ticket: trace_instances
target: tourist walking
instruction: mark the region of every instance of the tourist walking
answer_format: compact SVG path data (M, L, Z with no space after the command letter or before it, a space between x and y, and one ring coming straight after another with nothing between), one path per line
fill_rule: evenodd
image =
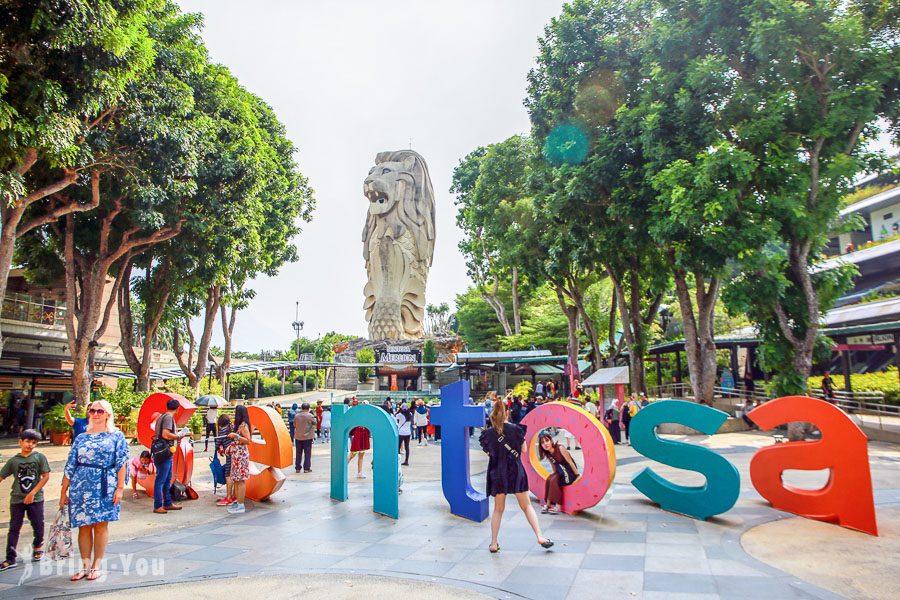
M42 436L34 429L24 429L18 436L19 453L10 458L0 470L0 482L9 477L14 477L10 490L10 513L5 560L0 565L0 571L17 566L17 545L26 514L33 529L32 561L40 561L43 555L44 521L44 498L42 489L50 478L50 467L47 458L35 449Z
M636 394L631 394L631 395L621 408L621 428L624 434L625 443L630 445L630 439L629 435L630 429L630 423L633 416L637 414L639 407Z
M410 441L412 430L412 414L404 400L394 418L397 424L399 436L398 450L398 454L405 448L405 458L402 466L409 466Z
M190 434L186 433L179 435L175 433L175 423L174 416L179 406L179 401L171 397L167 402L165 412L157 418L155 429L155 440L165 440L168 451L158 455L151 447L156 474L154 485L154 513L163 514L173 510L181 510L181 506L174 504L171 494L173 463L174 443L180 443L181 439Z
M311 454L313 441L316 436L317 422L316 418L310 411L310 405L304 402L294 419L294 439L296 455L295 458L295 473L301 473L301 465L304 472L311 473Z
M108 540L108 523L119 519L121 501L123 496L129 455L128 443L123 433L115 428L112 407L107 401L95 401L89 405L87 412L90 423L86 432L75 439L65 466L59 502L60 510L68 504L70 526L78 528L78 545L83 567L69 578L72 582L83 579L95 580L103 576L100 570Z
M822 387L824 398L827 402L834 404L835 402L835 393L833 380L830 374L830 371L826 370L823 377L822 383Z
M491 540L488 551L495 553L500 550L498 539L500 525L505 507L507 494L514 494L518 503L534 533L539 544L545 548L554 546L551 540L543 536L537 516L528 498L528 480L520 458L522 453L527 452L525 441L525 427L506 422L508 414L504 402L495 402L490 418L490 426L481 431L480 440L481 447L489 456L486 487L488 495L494 497L494 508L491 518Z
M615 445L621 444L620 423L620 417L621 413L617 404L618 400L613 400L611 405L604 415L606 424Z
M418 399L416 402L416 407L413 416L413 423L416 429L417 443L418 446L428 445L427 435L428 415L428 409L426 408L422 399Z
M552 471L545 483L545 502L542 508L542 513L555 514L559 512L559 506L562 502L563 492L562 488L571 484L578 478L579 474L577 467L568 450L560 446L548 432L542 432L539 437L539 444L538 451L541 459L550 461Z
M324 409L322 416L322 420L321 427L322 437L324 442L330 442L331 422L331 406L329 406Z
M230 506L235 501L233 480L231 478L231 459L230 454L227 450L233 441L229 435L233 430L232 422L230 416L226 414L220 415L217 423L219 434L216 440L216 450L220 455L224 457L223 474L226 481L226 496L215 503L219 506Z
M288 421L290 438L293 440L295 431L294 420L296 416L299 411L298 403L293 403L291 408L288 412Z
M594 418L598 418L598 406L593 400L591 396L587 396L586 401L584 406L585 410L591 414Z
M205 447L204 452L208 452L208 447L211 432L214 442L214 448L215 446L215 439L218 434L217 431L217 425L218 411L216 405L208 407L204 416L205 430Z
M316 406L315 412L316 426L316 437L317 439L321 437L322 423L322 419L324 411L323 402L322 400L318 400Z
M348 465L352 460L355 455L358 458L356 479L365 479L366 477L363 473L364 453L370 449L370 434L369 430L363 427L354 427L350 432L350 452L348 460Z

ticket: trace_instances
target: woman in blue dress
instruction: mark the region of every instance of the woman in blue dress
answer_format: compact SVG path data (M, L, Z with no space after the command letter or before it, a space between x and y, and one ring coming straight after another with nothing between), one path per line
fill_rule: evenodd
M86 433L75 438L65 466L60 499L60 509L69 503L70 526L79 528L78 542L83 568L69 578L75 582L82 579L95 580L102 576L100 570L108 540L108 521L118 521L121 501L126 482L129 453L127 441L123 433L115 428L112 407L107 401L96 401L89 405L87 412L90 421Z

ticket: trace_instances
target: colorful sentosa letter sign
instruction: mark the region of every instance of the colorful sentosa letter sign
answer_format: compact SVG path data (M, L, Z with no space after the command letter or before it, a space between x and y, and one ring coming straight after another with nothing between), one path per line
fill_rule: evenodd
M342 405L332 405L331 463L331 498L338 501L345 501L348 496L347 465L349 431L355 427L364 427L371 432L374 448L374 511L396 519L399 517L399 463L397 453L399 435L396 423L393 418L383 410L372 405L362 404L349 408Z
M441 427L441 445L442 491L451 508L451 513L472 520L480 522L488 517L489 507L486 495L474 489L471 483L469 453L469 442L468 429L474 427L483 427L485 423L484 407L471 404L469 382L462 380L441 388L441 405L431 409L431 423Z
M286 479L281 469L291 466L293 459L293 447L289 432L280 416L272 407L248 406L248 413L253 429L258 430L262 440L253 439L249 447L251 476L246 485L246 497L256 501L263 501L280 489Z
M751 480L758 492L778 509L877 535L877 529L865 434L840 409L821 400L796 396L769 401L748 414L763 430L793 421L812 422L822 433L821 441L788 443L761 449L755 454L750 464ZM708 406L683 401L671 400L655 402L638 413L631 422L630 435L634 449L649 458L674 467L700 472L707 479L703 486L682 486L671 483L647 467L631 480L636 488L664 509L704 520L733 508L740 491L740 476L735 466L720 454L700 446L658 437L656 427L665 423L678 423L710 435L716 432L729 415ZM615 475L615 452L607 430L586 411L562 401L539 406L525 417L528 452L522 456L532 494L543 499L547 472L538 459L535 440L540 430L549 427L565 428L575 434L585 451L582 477L564 490L562 510L572 513L596 505L604 496ZM469 405L467 383L459 382L442 389L442 406L433 408L431 421L442 427L442 487L452 513L478 522L488 515L486 498L470 484L466 428L478 425L483 419L482 408ZM782 472L787 469L815 470L830 468L829 482L820 490L797 489L782 483Z
M580 477L565 489L561 506L563 512L572 513L592 507L601 501L615 477L616 461L613 440L604 426L588 412L582 408L565 402L555 402L542 405L529 412L522 422L526 427L526 443L529 450L527 458L523 461L529 481L529 488L543 503L545 490L544 482L550 474L540 462L536 438L541 430L550 427L563 428L574 435L583 449L583 464Z
M176 428L184 427L198 407L181 395L168 393L154 393L147 397L139 409L137 425L137 436L140 443L147 448L151 446L155 433L156 420L166 411L166 404L171 399L177 400L179 405L174 417ZM186 486L191 484L193 465L193 446L190 439L183 439L176 446L173 458L173 481L177 480ZM145 490L152 494L152 481L146 480L141 483L151 486Z

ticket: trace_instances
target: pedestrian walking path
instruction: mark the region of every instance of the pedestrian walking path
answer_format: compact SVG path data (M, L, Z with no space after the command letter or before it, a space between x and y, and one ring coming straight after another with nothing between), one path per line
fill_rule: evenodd
M108 577L99 582L68 582L69 564L56 571L51 563L0 573L0 594L4 599L48 597L141 587L206 582L215 586L227 581L251 591L254 582L309 573L341 575L341 582L359 581L361 595L369 576L378 575L456 588L468 597L523 598L601 598L710 600L715 598L828 599L843 597L751 557L740 545L741 534L757 525L793 516L770 509L749 485L745 466L756 447L756 443L731 444L726 455L740 467L744 484L739 502L730 512L703 522L659 510L620 477L601 505L580 515L539 515L546 534L557 543L549 552L538 546L520 510L508 508L500 535L501 552L488 554L489 526L452 516L442 495L439 479L412 481L404 485L399 521L372 513L371 470L366 481L351 480L349 501L340 504L329 499L329 482L292 475L270 502L254 504L244 515L228 516L200 525L167 530L163 519L156 533L109 544ZM875 498L880 507L900 506L900 486L883 487L895 480L875 478L881 482ZM633 454L620 461L624 473L653 464ZM831 526L825 535L841 538L847 531ZM325 457L321 455L313 470L327 469ZM196 503L213 503L215 499L206 494ZM484 475L473 476L480 488Z

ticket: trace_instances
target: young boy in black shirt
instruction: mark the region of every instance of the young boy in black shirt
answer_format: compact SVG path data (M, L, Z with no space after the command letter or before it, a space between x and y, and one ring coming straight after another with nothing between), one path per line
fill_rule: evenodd
M39 561L43 555L42 549L44 533L43 488L49 479L50 469L46 456L34 450L41 438L40 434L32 429L25 429L19 435L20 453L12 457L0 469L0 481L10 476L14 477L10 495L10 521L7 541L6 558L0 565L0 571L17 566L17 557L16 548L24 518L26 513L33 528L34 536L32 560Z

